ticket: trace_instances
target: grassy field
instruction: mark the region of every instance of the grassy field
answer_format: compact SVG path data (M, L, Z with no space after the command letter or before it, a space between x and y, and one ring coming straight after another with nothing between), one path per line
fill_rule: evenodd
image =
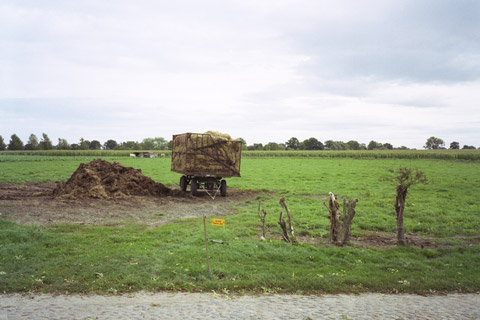
M229 245L210 245L212 273L206 271L203 225L199 219L185 219L151 230L138 223L131 223L121 227L63 225L46 228L21 226L0 218L0 290L7 292L25 291L118 293L140 290L170 290L232 292L361 292L365 291L430 293L459 291L470 292L480 291L480 249L478 245L468 245L462 239L479 235L480 221L480 161L376 157L301 157L255 156L251 155L242 159L242 178L228 179L229 188L259 191L257 199L238 207L235 215L226 217L226 227L209 227L209 238L225 240ZM342 198L358 198L357 215L353 221L352 234L358 237L376 232L393 233L396 225L394 216L395 186L380 179L399 166L415 167L423 170L431 183L412 187L408 196L405 217L406 232L428 237L435 237L452 245L431 250L408 246L385 249L323 246L315 245L315 239L328 239L329 225L328 214L322 203L330 190ZM42 182L68 179L81 162L87 162L95 157L81 154L77 156L57 156L0 154L0 182ZM180 176L170 171L170 159L134 159L108 156L103 159L142 169L143 174L167 185L176 185ZM303 240L300 245L292 246L279 240L280 229L277 224L280 207L277 200L284 195L294 217L295 231ZM260 242L260 222L257 216L258 199L267 211L268 240Z

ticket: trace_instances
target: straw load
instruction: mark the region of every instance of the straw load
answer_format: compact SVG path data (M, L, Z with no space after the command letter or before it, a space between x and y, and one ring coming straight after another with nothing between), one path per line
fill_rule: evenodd
M185 175L200 176L231 177L240 177L240 165L242 144L241 140L234 140L227 134L212 131L208 131L204 134L192 133L173 135L172 158L171 170Z

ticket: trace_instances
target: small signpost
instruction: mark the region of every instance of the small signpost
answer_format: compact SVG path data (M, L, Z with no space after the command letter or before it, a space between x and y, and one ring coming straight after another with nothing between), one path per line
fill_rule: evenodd
M217 226L224 226L225 224L225 219L212 219L212 225Z
M210 272L209 258L208 249L208 241L206 225L206 217L205 214L203 218L204 228L205 242L206 252L207 270L209 274ZM217 219L213 218L212 221L212 225L217 226L224 226L225 224L225 219Z
M207 269L208 273L210 273L209 261L208 248L207 232L206 229L206 217L204 214L203 221L204 225L205 243L206 251Z

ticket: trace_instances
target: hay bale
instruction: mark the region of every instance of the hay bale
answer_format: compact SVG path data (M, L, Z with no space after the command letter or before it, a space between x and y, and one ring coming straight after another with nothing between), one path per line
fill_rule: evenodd
M223 134L216 132L209 131L203 134L189 133L173 135L172 158L171 170L186 175L199 176L208 176L225 177L240 176L241 140L232 140L228 134Z
M220 140L233 140L229 134L222 133L215 131L207 131L203 134L209 134L215 141Z

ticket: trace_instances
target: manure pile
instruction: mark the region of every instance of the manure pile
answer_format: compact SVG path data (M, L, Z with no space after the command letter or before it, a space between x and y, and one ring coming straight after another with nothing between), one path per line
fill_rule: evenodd
M76 199L97 198L101 199L120 198L125 198L131 196L160 196L177 195L182 192L172 190L161 184L142 174L141 170L123 166L117 162L111 163L101 159L96 159L88 163L82 163L67 181L63 183L59 183L53 193L54 196L70 199Z

